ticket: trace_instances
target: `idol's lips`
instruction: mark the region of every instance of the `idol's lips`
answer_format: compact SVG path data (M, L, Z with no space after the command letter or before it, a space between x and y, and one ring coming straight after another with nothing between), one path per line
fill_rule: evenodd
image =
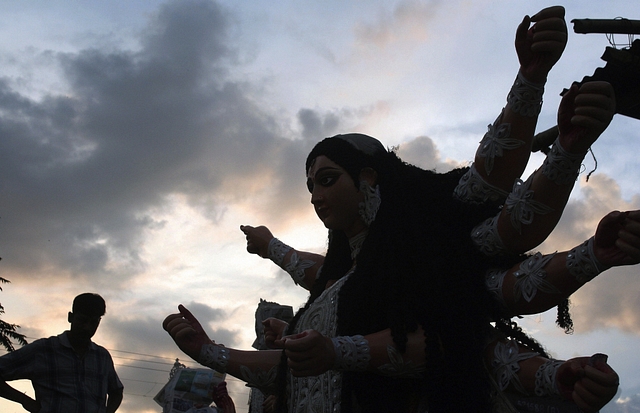
M324 219L328 213L328 208L324 207L318 207L320 208L316 208L316 213L320 219Z

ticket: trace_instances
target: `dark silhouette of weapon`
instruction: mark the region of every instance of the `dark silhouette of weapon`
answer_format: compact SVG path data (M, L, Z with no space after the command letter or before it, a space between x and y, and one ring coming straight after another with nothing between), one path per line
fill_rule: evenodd
M586 76L579 82L575 82L579 85L589 81L607 81L613 86L616 100L616 113L640 120L640 39L632 42L625 48L606 47L601 59L606 62L605 66L597 68L592 76ZM582 34L595 33L618 34L626 34L630 36L640 33L640 20L616 19L609 20L597 19L575 19L571 21L574 25L574 32ZM534 138L532 148L533 152L541 151L547 154L558 133L557 125L549 129L539 133ZM565 89L562 94L568 91Z
M640 34L640 20L631 20L622 18L616 19L590 19L574 19L570 22L574 24L574 32L581 34L597 33L612 34Z

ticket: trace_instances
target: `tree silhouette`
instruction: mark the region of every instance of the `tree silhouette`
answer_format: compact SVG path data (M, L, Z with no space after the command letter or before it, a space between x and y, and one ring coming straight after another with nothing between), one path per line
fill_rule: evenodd
M0 319L0 345L6 349L7 351L11 351L15 350L12 340L16 341L22 346L27 345L26 336L17 332L17 329L21 327L15 324L11 324L4 321ZM1 277L0 278L0 284L9 283L10 281ZM0 303L0 314L4 314L4 308ZM2 289L0 286L0 292Z

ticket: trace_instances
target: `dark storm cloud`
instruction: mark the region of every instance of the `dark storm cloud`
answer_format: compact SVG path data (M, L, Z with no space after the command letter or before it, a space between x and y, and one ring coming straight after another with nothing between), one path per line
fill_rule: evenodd
M153 342L154 354L182 354L168 334L162 327L162 322L167 314L159 314L155 317L146 316L142 317L128 314L116 314L109 317L101 328L111 338L118 349L126 349L131 351L145 353ZM191 302L184 304L200 322L207 333L218 341L230 346L236 346L240 344L238 332L219 327L225 323L229 317L228 312L218 308L214 308L202 303Z
M321 114L316 111L309 109L301 109L298 113L298 119L303 128L302 134L306 137L316 140L336 134L340 121L340 117L333 113Z
M63 270L75 276L82 274L104 274L126 276L141 270L139 247L144 231L163 225L155 221L151 210L162 207L167 195L181 193L213 218L221 215L219 187L227 181L250 181L273 163L285 179L280 184L284 196L288 196L289 155L301 163L301 151L291 139L284 139L277 120L260 108L249 84L232 80L231 75L238 54L230 38L234 28L231 17L215 3L207 1L181 1L163 5L143 33L138 51L118 50L109 52L93 49L56 55L69 90L66 95L49 95L38 101L12 90L10 79L0 79L0 250L5 271L36 275ZM248 193L237 187L239 198Z

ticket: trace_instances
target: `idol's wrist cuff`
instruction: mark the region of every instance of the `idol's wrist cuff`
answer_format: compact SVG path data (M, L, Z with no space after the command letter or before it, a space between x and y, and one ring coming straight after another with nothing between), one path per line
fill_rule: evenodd
M229 350L223 346L218 344L205 344L201 347L201 351L197 361L201 364L222 373L226 373L226 368L229 362Z
M285 256L292 248L286 244L285 244L278 239L274 237L269 241L268 248L268 258L272 260L277 266L283 267L283 261Z
M336 370L347 371L363 371L367 370L369 363L371 359L369 343L362 335L357 335L353 336L343 336L335 337L331 339L333 343L335 351L335 359L333 368Z
M512 87L507 97L507 101L513 111L523 116L530 117L535 117L540 113L542 106L542 99L544 92L544 83L537 83L531 82L524 77L521 71L519 71Z
M580 284L584 284L590 281L602 272L609 268L598 260L594 252L594 237L592 237L580 245L575 247L567 254L566 265L571 275L573 275Z

